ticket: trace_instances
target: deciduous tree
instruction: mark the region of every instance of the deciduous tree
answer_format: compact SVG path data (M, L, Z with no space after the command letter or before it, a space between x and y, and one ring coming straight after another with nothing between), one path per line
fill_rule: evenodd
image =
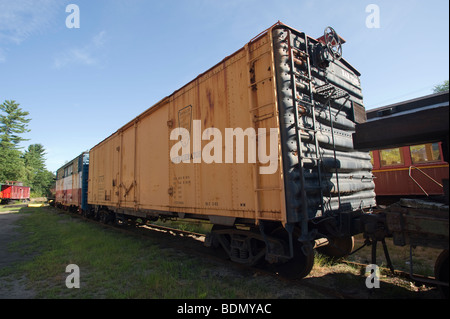
M438 93L448 91L449 89L449 80L447 80L442 83L435 86L433 90L435 92L433 93Z

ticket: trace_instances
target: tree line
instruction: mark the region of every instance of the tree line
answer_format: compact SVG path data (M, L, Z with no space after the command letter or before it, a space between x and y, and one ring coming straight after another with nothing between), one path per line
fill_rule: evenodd
M13 100L6 100L0 106L0 183L5 183L8 181L18 181L23 182L23 186L31 186L31 197L49 196L52 187L54 183L54 174L46 169L45 160L46 151L42 144L35 144L29 145L27 149L23 151L19 144L30 139L23 138L23 134L30 132L28 128L28 123L32 120L29 117L29 112L24 111L20 108L20 104Z

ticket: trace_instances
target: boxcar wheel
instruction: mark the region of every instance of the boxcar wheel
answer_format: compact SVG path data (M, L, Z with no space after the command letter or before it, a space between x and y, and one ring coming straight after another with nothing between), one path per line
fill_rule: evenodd
M102 210L100 211L99 212L99 218L100 222L104 224L108 224L110 220L109 214L108 211Z
M307 276L311 271L314 265L314 251L307 255L304 254L302 250L302 244L298 240L299 236L299 232L294 231L293 238L294 257L290 260L284 263L280 263L275 265L277 271L281 276L294 279L301 279ZM272 234L272 236L282 239L286 244L287 249L286 253L290 252L289 251L289 236L287 232L284 228L277 228Z
M318 252L327 256L337 258L342 258L347 256L353 251L354 247L354 236L348 236L346 237L339 237L341 238L336 237L329 239L329 244L325 246L317 248Z
M436 261L435 266L435 278L440 281L444 282L449 283L449 250L444 250L439 256ZM439 288L444 297L445 298L449 298L449 287L447 286L439 286Z

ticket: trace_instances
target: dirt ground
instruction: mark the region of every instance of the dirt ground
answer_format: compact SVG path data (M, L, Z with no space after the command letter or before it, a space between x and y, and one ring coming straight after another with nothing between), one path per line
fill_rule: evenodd
M14 263L26 260L28 257L9 250L9 245L18 239L20 235L15 224L23 215L22 214L7 212L0 212L0 271L4 268L14 265ZM0 277L0 299L26 299L33 298L35 294L32 290L27 289L25 285L26 281L26 278L15 279L6 277Z

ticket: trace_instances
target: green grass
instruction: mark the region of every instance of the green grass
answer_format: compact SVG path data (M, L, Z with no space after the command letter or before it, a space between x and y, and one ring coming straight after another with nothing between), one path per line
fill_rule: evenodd
M145 299L234 299L323 298L321 294L310 289L295 287L271 277L239 272L220 262L214 262L185 252L181 249L168 248L158 240L158 236L137 236L125 233L117 229L90 222L49 207L25 207L12 210L22 216L17 222L16 230L21 233L8 247L11 252L19 253L27 258L0 270L0 292L2 286L12 290L20 282L21 288L32 290L34 298L99 299ZM364 285L364 277L357 271L317 253L312 277L305 280L338 289ZM77 264L80 269L80 289L67 289L65 282L68 275L65 270L68 264ZM360 256L370 256L370 248ZM404 257L392 251L391 257ZM423 258L425 254L421 251L416 251ZM382 293L391 291L386 287Z
M36 298L146 298L171 299L228 298L273 298L274 294L269 285L260 284L261 279L233 275L221 265L210 264L206 261L172 249L165 249L157 245L154 239L132 236L119 231L64 214L60 214L56 209L46 208L24 208L20 211L25 216L18 221L22 235L21 239L10 245L10 250L30 257L28 261L18 263L0 271L0 281L5 278L27 278L27 289L35 290ZM68 264L77 264L80 269L80 289L68 289L64 283L68 275L65 271Z

